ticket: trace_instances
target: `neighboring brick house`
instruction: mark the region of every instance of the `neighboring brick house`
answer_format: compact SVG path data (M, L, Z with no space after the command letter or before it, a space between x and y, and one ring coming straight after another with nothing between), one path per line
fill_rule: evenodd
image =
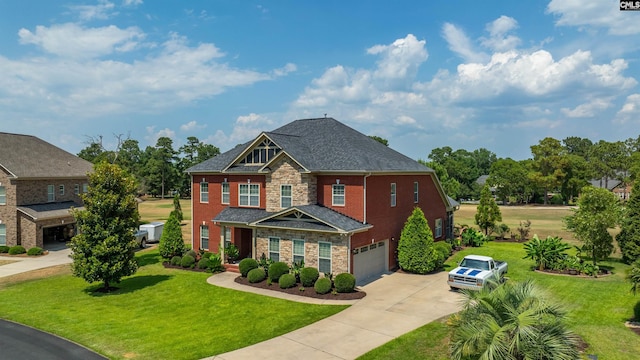
M599 179L594 179L590 181L590 184L595 187L601 188L605 188L613 193L622 201L625 202L629 200L631 193L632 188L632 184L626 184L619 180L614 178L607 178L606 177Z
M27 249L35 246L44 247L45 242L52 242L67 238L75 232L75 221L69 210L73 207L82 207L81 192L86 192L88 181L87 174L92 171L92 164L51 144L33 136L7 133L0 133L0 245L14 246L21 245Z
M251 141L187 169L192 179L192 244L194 249L205 249L216 252L231 242L239 248L241 258L265 256L289 263L303 259L306 266L318 267L321 272L352 272L360 282L396 267L396 249L403 225L416 205L423 210L437 241L452 236L454 203L443 191L434 171L357 131L331 118L295 120L275 130L262 133Z

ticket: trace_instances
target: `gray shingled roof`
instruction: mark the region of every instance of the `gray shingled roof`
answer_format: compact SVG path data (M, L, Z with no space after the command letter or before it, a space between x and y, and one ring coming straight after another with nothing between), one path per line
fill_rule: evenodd
M270 212L260 209L253 209L228 207L222 210L213 220L215 222L234 223L260 227L261 226L276 227L285 229L308 230L331 232L354 232L369 229L371 225L362 223L354 219L339 213L333 210L320 205L304 205L302 206L297 206L278 212ZM316 219L320 222L298 221L290 219L283 220L281 217L293 211L299 211Z
M608 178L610 179L601 178L603 179L593 179L589 181L590 184L595 187L600 188L605 188L610 191L617 187L617 186L621 184L621 181L616 179Z
M71 215L70 212L71 208L75 208L82 211L85 208L80 204L70 201L66 202L63 202L40 204L20 206L16 209L26 214L35 220L39 220L46 219L64 217Z
M313 172L341 171L358 172L431 172L429 168L332 118L318 118L297 120L265 134L305 168ZM220 172L226 167L252 143L249 142L188 169L188 173L201 172ZM231 167L228 171L239 170Z
M17 178L71 178L84 177L94 168L91 163L36 137L28 135L13 134L0 132L0 166Z

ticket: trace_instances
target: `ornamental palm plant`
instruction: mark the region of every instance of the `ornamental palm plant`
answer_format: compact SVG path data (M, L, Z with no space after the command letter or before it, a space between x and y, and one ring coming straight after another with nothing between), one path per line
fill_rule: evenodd
M497 287L492 291L486 288L479 292L463 291L464 297L463 310L450 318L450 325L454 328L450 349L452 359L468 360L473 359L500 360L543 359L570 360L579 358L577 336L567 330L563 322L565 314L560 307L546 301L531 281L515 283L510 282Z

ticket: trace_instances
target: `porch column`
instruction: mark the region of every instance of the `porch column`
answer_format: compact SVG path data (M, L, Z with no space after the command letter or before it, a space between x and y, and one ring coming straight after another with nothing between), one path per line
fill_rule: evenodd
M225 240L226 226L221 226L220 238L219 249L219 253L223 264L226 263L226 257L224 253L224 244Z

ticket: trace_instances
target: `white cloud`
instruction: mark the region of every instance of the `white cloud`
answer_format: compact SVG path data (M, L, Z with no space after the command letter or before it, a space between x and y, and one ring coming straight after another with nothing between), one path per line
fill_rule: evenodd
M235 147L235 145L243 143L253 139L263 131L267 130L271 130L275 123L269 116L255 113L250 113L250 114L236 117L231 133L227 135L224 131L218 130L215 135L209 138L210 143L214 144L222 149Z
M416 120L413 118L409 116L404 115L400 115L394 119L394 123L397 125L412 125L416 124Z
M117 12L114 12L115 5L111 2L107 0L99 0L97 5L77 5L69 6L70 9L78 14L79 19L83 21L88 21L96 19L101 20L107 19L112 16L117 14Z
M571 118L581 118L594 117L602 111L612 106L611 99L607 98L597 98L590 101L577 106L573 109L565 108L560 109L564 115Z
M133 27L121 29L113 25L96 28L85 28L73 23L67 23L49 27L37 26L35 32L22 28L18 33L20 43L37 45L48 53L77 59L82 58L91 58L103 56L116 52L127 52L133 50L145 36L140 29Z
M125 7L136 7L142 4L143 4L143 0L123 0L122 5Z
M572 26L592 28L606 28L610 34L619 35L631 35L640 33L640 26L638 26L638 17L632 12L619 11L619 1L593 1L571 0L553 0L548 4L546 12L557 16L556 25L563 26Z
M481 38L481 44L486 47L494 51L498 51L502 52L515 49L522 41L516 36L508 34L519 26L516 20L510 17L504 15L499 18L488 24L487 23L486 29L489 33L489 38Z
M26 29L21 31L21 42L40 46L48 53L43 56L19 58L15 60L0 56L0 103L6 112L29 109L41 112L49 116L66 116L70 114L84 118L89 118L126 112L139 113L156 113L164 109L183 105L220 94L229 88L248 85L273 78L269 74L237 68L219 61L225 54L212 43L202 43L191 47L187 38L174 33L170 34L167 40L155 48L139 47L140 52L127 54L133 59L126 61L113 57L121 51L130 50L129 44L147 36L136 28L120 29L114 26L95 28L86 28L71 24L49 26L49 28L38 26L34 34ZM284 68L291 71L291 65Z
M291 63L287 63L284 67L276 69L273 70L272 73L274 77L278 77L288 75L289 73L297 71L297 67L295 64Z
M368 54L381 56L377 63L377 69L373 72L374 77L390 82L394 86L398 84L397 79L401 83L407 80L413 81L420 65L427 60L428 54L425 47L426 41L417 39L414 35L408 34L404 39L398 39L389 45L376 45L366 50Z
M443 26L442 33L444 38L447 42L450 50L457 54L466 61L474 62L478 61L479 62L486 60L487 56L480 52L475 51L471 41L464 32L456 26L450 23L445 23Z
M174 141L176 140L176 136L175 131L168 128L166 128L156 131L154 126L147 126L146 129L147 134L146 134L145 138L150 146L155 146L155 145L160 137L167 137Z
M620 123L622 124L630 122L640 122L640 94L636 93L636 94L629 95L626 99L626 101L620 110L617 112L615 120L616 123Z
M180 130L183 132L188 132L197 130L201 130L207 127L207 125L206 124L202 125L198 124L197 121L191 121L189 122L180 126Z

